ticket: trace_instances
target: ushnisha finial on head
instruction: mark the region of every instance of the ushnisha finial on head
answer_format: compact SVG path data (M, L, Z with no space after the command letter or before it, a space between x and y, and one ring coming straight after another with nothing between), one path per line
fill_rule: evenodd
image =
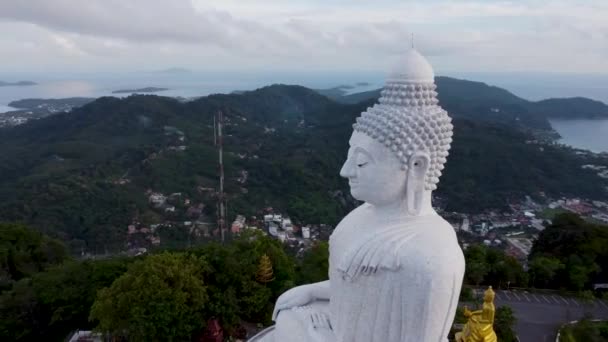
M438 105L436 86L434 82L434 73L428 61L415 50L411 49L407 52L397 68L390 74L385 86L382 91L379 103L367 109L357 120L353 126L354 130L364 133L392 150L401 162L403 171L408 169L408 162L415 152L422 152L427 154L430 160L429 168L425 178L425 190L435 190L448 156L453 134L453 126L447 112Z

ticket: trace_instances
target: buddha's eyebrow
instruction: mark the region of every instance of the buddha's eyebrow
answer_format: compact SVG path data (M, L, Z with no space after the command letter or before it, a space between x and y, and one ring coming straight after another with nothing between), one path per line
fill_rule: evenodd
M375 160L371 154L367 151L361 147L355 147L353 152L356 153L361 153L367 156L370 160L371 161L375 161Z

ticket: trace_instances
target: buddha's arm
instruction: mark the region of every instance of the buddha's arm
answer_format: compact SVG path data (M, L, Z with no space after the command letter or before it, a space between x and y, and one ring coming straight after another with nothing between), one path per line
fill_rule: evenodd
M299 286L291 289L282 294L277 300L273 313L273 320L276 320L278 313L282 310L290 309L294 307L306 305L317 300L329 300L330 295L329 284L329 280L321 282Z
M330 296L330 282L331 281L328 280L324 281L312 284L310 285L314 285L314 293L313 291L314 298L321 300L329 300Z
M465 307L464 313L465 317L469 317L477 315L481 315L483 311L484 310L479 310L471 311L467 308Z

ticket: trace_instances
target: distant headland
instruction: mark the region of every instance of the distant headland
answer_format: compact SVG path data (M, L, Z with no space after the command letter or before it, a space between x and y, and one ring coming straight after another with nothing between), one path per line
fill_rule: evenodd
M180 74L191 73L192 71L188 69L184 68L176 67L171 67L173 68L169 68L161 70L154 71L152 72L159 73L178 74Z
M10 82L0 81L0 87L3 86L30 86L37 85L37 83L32 81L26 81Z
M113 94L126 93L148 93L159 92L169 90L168 88L150 87L144 87L146 88L130 89L124 89L112 91Z

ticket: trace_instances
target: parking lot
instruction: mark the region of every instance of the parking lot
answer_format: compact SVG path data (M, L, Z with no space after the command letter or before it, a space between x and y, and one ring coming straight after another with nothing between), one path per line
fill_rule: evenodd
M560 325L570 321L580 319L586 316L599 319L608 319L608 302L598 299L587 301L570 296L563 296L557 293L545 292L536 292L521 290L496 290L495 303L497 307L507 305L512 308L517 319L515 329L521 342L553 342ZM474 295L481 300L485 289L474 289Z
M562 306L589 307L593 307L602 308L608 310L608 302L597 299L590 301L585 301L579 298L562 296L555 293L538 293L518 290L514 291L506 290L495 290L496 296L495 300L497 303L506 302L519 302L538 303L558 305ZM483 296L483 289L474 290L476 296Z

